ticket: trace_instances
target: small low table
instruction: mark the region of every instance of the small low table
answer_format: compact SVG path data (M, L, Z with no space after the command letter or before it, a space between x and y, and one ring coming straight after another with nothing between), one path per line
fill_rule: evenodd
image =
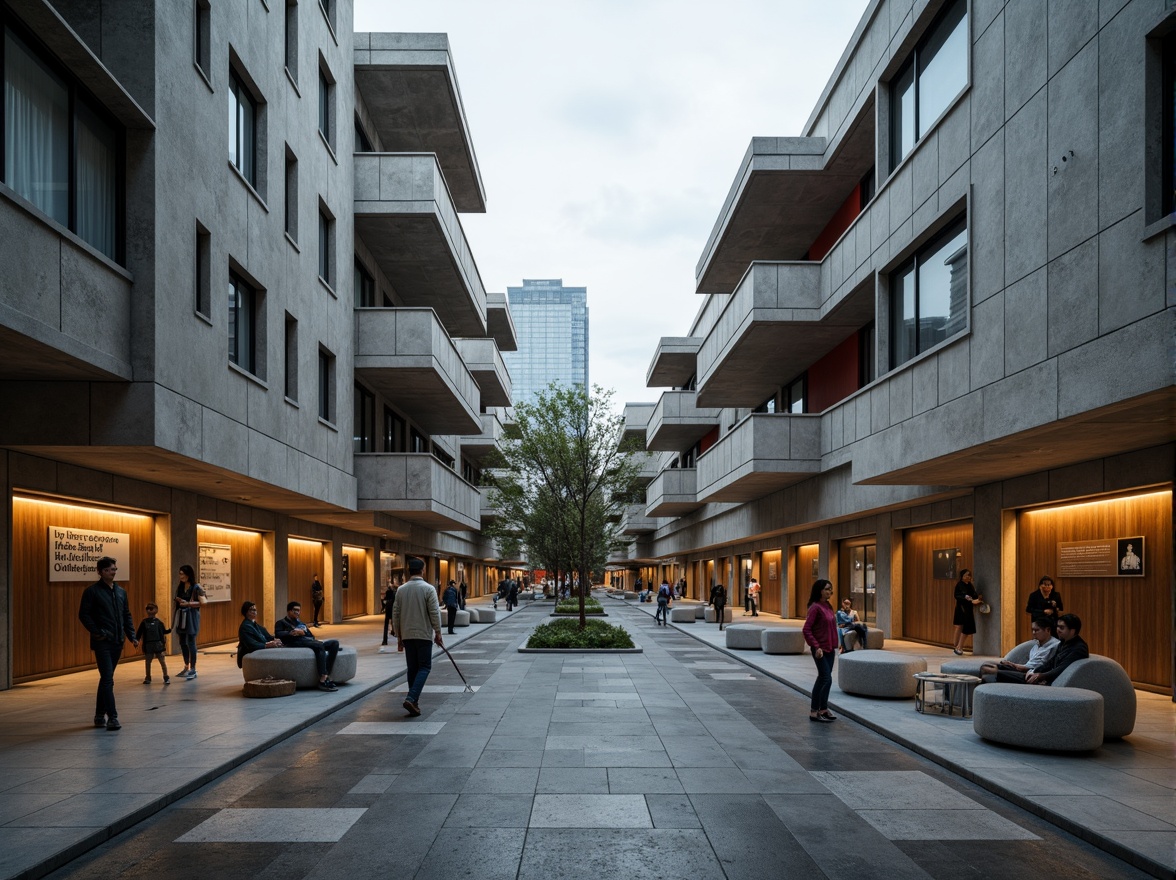
M963 718L972 717L973 692L978 685L982 683L982 679L976 676L964 674L925 672L914 673L916 681L915 707L918 712L924 714L934 713L950 716L958 715Z

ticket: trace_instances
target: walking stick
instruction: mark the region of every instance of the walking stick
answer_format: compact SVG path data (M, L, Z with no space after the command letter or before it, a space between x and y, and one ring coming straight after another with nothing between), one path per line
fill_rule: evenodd
M464 692L469 693L475 693L472 687L465 678L449 650L443 645L439 645L450 660L462 681L465 686Z

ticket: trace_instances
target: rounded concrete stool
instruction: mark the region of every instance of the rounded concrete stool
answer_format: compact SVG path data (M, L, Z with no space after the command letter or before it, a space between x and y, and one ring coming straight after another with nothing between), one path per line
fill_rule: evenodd
M973 705L973 724L975 733L986 740L1020 747L1056 751L1088 751L1099 747L1103 741L1104 719L1104 702L1101 694L1084 688L1031 686L1012 683L989 683L976 688Z
M497 612L491 608L479 608L475 609L466 609L477 614L476 619L471 612L471 622L476 622L481 624L494 623L496 620Z
M695 618L698 620L706 620L705 616L708 606L703 604L697 605L694 610L695 612Z
M885 646L884 634L880 629L868 628L866 638L866 648L876 650L882 650ZM858 636L856 632L851 632L845 638L845 642L846 646L852 649L858 649Z
M718 620L713 606L704 606L704 621L710 623L714 623ZM731 608L728 606L724 608L724 614L723 623L730 623L733 618Z
M836 663L839 687L843 692L857 695L890 698L908 698L915 696L917 684L913 674L928 670L924 658L893 653L870 651L841 654Z
M803 635L802 629L798 627L773 627L771 628L764 628L761 634L761 650L766 654L801 654L806 652L807 648Z
M626 591L622 593L622 597L624 600L633 601L637 599L638 597L636 592Z
M697 619L694 606L679 606L670 608L670 618L671 622L686 623L692 623Z
M459 610L456 612L454 626L457 627L468 627L471 622L471 616L468 610ZM442 618L443 623L447 620L446 615L443 613Z
M306 648L284 647L258 650L245 656L241 662L245 681L267 678L293 680L298 688L317 688L319 677L314 653ZM329 678L338 683L346 682L355 677L357 670L357 653L355 647L341 646Z
M1003 658L999 657L975 656L970 658L947 661L941 664L940 671L947 674L965 674L980 677L980 667L986 663L996 664Z
M766 629L762 626L747 624L731 625L726 628L726 640L725 644L727 648L746 650L761 650L761 635Z

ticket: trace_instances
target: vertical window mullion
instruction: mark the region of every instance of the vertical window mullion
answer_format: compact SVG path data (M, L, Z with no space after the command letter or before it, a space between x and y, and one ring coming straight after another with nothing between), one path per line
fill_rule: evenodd
M69 86L67 93L69 123L68 128L67 163L67 206L68 218L67 227L77 234L77 158L76 151L78 118L75 103L75 90Z

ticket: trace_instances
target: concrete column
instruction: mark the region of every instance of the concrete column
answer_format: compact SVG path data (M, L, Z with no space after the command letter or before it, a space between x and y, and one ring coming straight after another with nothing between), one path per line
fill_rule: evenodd
M973 639L975 654L994 655L1002 654L1002 624L1007 617L1006 612L1011 606L1015 611L1017 592L1015 578L1015 546L1010 548L1013 577L1007 584L1003 569L1006 549L1002 535L1002 499L1001 484L995 483L977 487L974 491L973 540L973 579L992 609L988 615L976 613L977 631ZM1008 620L1015 622L1015 615Z
M171 627L175 609L173 598L178 578L177 572L180 564L191 564L195 569L198 565L198 496L194 493L174 489L171 493L171 512L164 525L167 530L166 540L158 540L156 549L157 575L156 603L160 608L159 616ZM178 636L172 635L169 653L175 655L180 653ZM156 533L158 539L163 529L157 528Z
M894 604L890 573L892 532L890 527L891 519L888 513L876 516L875 537L875 581L876 625L889 636L893 631ZM901 612L901 602L897 605Z

